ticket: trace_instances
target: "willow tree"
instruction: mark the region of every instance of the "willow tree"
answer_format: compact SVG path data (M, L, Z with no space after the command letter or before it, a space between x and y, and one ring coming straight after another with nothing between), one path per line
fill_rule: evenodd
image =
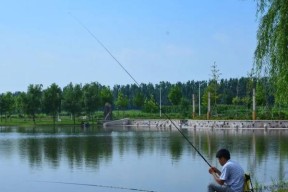
M255 52L255 63L256 71L258 75L263 74L268 75L273 83L275 90L275 94L276 102L286 104L288 103L288 99L287 95L288 89L287 82L288 84L288 5L287 0L257 0L258 9L257 12L261 18L257 34L257 38L258 42Z

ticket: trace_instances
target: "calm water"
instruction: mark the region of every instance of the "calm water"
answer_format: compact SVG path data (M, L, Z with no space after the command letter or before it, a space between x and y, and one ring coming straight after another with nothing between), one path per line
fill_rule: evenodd
M143 130L130 130L116 129L112 130L69 128L32 128L0 127L0 185L1 191L10 192L20 191L35 192L60 192L67 191L71 192L120 191L132 191L126 188L166 192L197 192L206 191L207 184L213 181L208 171L208 166L194 150L188 144L177 131ZM288 131L275 131L266 133L262 131L223 131L219 130L193 131L185 132L194 145L201 151L211 164L221 168L215 157L216 151L222 147L230 148L232 159L239 161L245 170L253 175L253 179L263 183L270 183L274 180L288 179ZM123 187L122 189L116 187Z

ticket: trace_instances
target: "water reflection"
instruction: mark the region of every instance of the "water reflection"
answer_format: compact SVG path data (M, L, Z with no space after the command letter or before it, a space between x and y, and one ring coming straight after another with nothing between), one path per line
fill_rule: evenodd
M146 169L151 169L152 175L157 173L157 169L151 162L155 164L159 161L164 162L166 171L169 172L169 167L180 166L186 167L197 166L205 164L197 153L177 131L165 131L149 129L139 130L127 129L113 129L109 130L95 129L56 128L32 128L2 127L0 130L0 153L3 161L17 161L21 162L23 167L29 166L30 169L41 168L59 170L66 166L71 170L97 170L100 174L104 174L99 170L101 166L109 164L109 166L114 167L114 174L119 174L115 168L121 166L132 166L131 162L135 162L135 155L137 160L147 160L148 167L144 167L139 171L145 173ZM287 179L288 169L287 165L288 155L288 132L284 130L265 132L263 130L247 131L212 130L197 130L185 131L185 134L211 164L217 165L215 154L219 148L225 147L231 151L231 156L242 164L244 169L252 174L258 181L271 182L271 178L275 178L276 180ZM129 162L129 165L121 164L121 161ZM177 172L177 174L188 174L184 172ZM194 171L201 168L194 167ZM199 174L199 171L193 174ZM168 164L173 161L172 165Z
M71 168L76 167L81 167L84 165L90 167L98 167L99 160L104 160L106 161L110 159L112 155L112 137L108 135L100 136L94 135L79 135L78 131L73 131L69 130L65 132L56 132L52 129L28 129L22 128L18 129L14 128L2 128L0 133L6 133L0 135L0 151L3 156L14 158L14 156L8 155L17 151L22 161L28 160L30 167L40 167L46 163L54 168L58 168L62 159L65 159L65 162L68 163Z
M171 134L169 145L170 153L171 155L174 160L178 160L180 159L183 152L183 137L182 139L179 135Z

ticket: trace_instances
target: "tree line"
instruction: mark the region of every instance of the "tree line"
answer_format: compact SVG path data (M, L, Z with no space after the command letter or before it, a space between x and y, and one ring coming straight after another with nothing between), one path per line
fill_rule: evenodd
M30 84L25 92L16 92L14 93L8 92L0 94L0 109L1 121L8 118L12 115L17 115L20 117L28 116L35 122L36 115L41 113L51 116L55 122L59 113L68 113L72 116L74 123L76 118L80 115L85 115L91 118L96 111L103 110L105 103L111 104L113 109L122 110L129 110L134 109L141 110L148 113L155 113L159 111L160 95L161 93L161 105L163 110L168 113L181 113L183 118L190 117L192 105L192 95L194 94L196 109L202 107L204 112L207 105L207 96L210 91L212 110L217 116L217 108L219 114L219 107L225 105L241 106L248 109L251 108L252 100L252 89L256 88L256 95L257 105L272 109L274 105L274 92L273 87L268 78L257 79L248 77L223 79L220 80L214 79L207 81L189 81L185 83L178 82L174 84L163 81L155 85L151 83L145 84L143 83L138 86L136 84L116 85L112 87L102 85L97 82L88 83L84 85L71 83L61 89L55 82L44 90L42 84ZM199 105L199 93L201 102L200 106Z
M151 84L141 84L139 88L136 84L126 85L116 85L111 88L107 86L103 86L96 82L84 85L78 84L74 85L71 83L62 89L55 83L43 90L43 86L39 84L28 86L27 92L8 92L0 94L0 110L1 122L3 117L7 118L14 114L18 114L19 116L28 115L35 121L36 114L43 113L53 116L54 122L57 114L64 111L69 113L73 116L74 122L76 117L80 114L84 113L89 116L103 107L106 102L111 103L114 108L123 110L128 109L139 109L149 113L157 111L161 93L161 103L164 107L163 109L169 112L179 110L185 118L187 111L192 110L187 106L191 104L191 98L193 94L201 100L201 104L195 107L201 108L207 106L207 98L209 92L212 103L212 113L218 114L221 105L232 105L248 109L251 108L252 98L252 90L256 88L256 103L273 116L273 108L278 108L279 111L288 104L287 90L288 56L288 40L287 36L288 22L288 3L284 0L256 0L257 4L257 14L260 18L260 22L257 34L257 46L255 52L255 60L251 75L248 77L225 79L219 79L220 75L216 65L212 66L212 79L208 81L189 81L185 83L180 83L172 84L168 82L161 82L155 85Z

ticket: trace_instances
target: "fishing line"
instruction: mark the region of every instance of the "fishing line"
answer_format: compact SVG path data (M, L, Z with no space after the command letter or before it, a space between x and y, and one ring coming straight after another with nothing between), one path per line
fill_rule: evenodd
M82 26L98 43L101 47L105 49L108 54L113 58L126 73L127 74L129 75L132 80L136 83L139 88L140 86L140 85L126 69L109 50L93 33L77 18L69 12L68 13L73 19L74 17L74 20L78 22L78 24Z
M70 185L87 186L103 188L119 189L124 190L138 191L147 192L157 192L152 190L139 189L135 188L131 188L116 186L99 185L95 184L89 184L81 183L65 182L49 181L33 181L36 182L50 183L63 184Z
M119 65L131 78L136 84L139 88L140 86L139 84L135 79L125 68L116 58L102 42L86 27L79 19L74 16L69 12L69 13L73 19L74 18L91 36L92 36L106 51ZM208 165L209 167L213 167L212 166L200 152L185 135L180 129L171 119L164 111L163 113L164 115L174 126L185 139L193 148L200 156Z

